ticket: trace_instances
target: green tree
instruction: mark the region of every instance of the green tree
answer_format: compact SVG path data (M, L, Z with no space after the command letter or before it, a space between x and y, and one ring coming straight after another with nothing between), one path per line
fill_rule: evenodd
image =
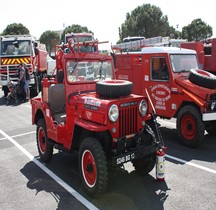
M6 27L2 33L2 35L20 35L27 34L31 33L29 31L23 24L19 23L13 23L11 24L10 24Z
M93 35L93 32L89 30L88 29L87 27L83 27L77 24L72 24L74 25L69 26L64 29L62 34L61 37L61 41L65 42L64 41L64 38L66 33L72 33L70 32L77 33L82 33L86 32L87 33L92 33Z
M121 25L121 28L119 28L119 36L121 41L122 41L124 37L131 36L143 36L147 38L157 36L169 36L171 33L174 34L175 30L174 28L169 26L168 17L165 15L164 17L160 8L150 4L144 4L141 6L139 6L132 11L131 14L127 13L125 22Z
M55 39L57 44L58 43L60 42L60 35L57 33L53 31L48 30L48 31L43 32L43 33L40 37L40 39L39 39L41 43L45 44L46 46L47 51L50 53L54 51L54 41Z
M199 18L198 19L194 19L190 24L182 28L182 38L187 39L189 40L187 41L197 41L204 40L212 36L212 27L209 25L208 25Z

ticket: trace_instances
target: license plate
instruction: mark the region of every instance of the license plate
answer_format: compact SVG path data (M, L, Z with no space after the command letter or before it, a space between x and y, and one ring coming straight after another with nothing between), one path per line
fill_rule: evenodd
M122 164L124 163L132 160L135 159L135 153L130 153L132 154L127 154L117 158L116 161L116 163L117 165Z

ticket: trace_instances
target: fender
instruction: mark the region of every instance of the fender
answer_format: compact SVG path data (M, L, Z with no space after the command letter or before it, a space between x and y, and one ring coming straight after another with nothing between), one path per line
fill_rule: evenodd
M95 132L99 132L109 130L108 126L103 125L88 121L81 119L76 119L75 122L75 124L87 130L93 131Z
M205 101L201 98L200 98L194 94L190 92L185 89L182 89L182 90L184 93L185 94L189 97L190 97L191 101L193 102L194 101L199 107L203 107L205 103Z

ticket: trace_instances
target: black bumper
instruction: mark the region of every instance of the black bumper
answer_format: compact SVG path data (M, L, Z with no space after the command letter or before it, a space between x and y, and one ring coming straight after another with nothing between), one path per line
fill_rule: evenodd
M145 145L139 145L131 151L129 151L117 156L114 156L112 159L112 165L120 165L127 162L133 161L133 160L141 158L149 155L155 153L159 150L160 146L158 144L155 144L147 146Z

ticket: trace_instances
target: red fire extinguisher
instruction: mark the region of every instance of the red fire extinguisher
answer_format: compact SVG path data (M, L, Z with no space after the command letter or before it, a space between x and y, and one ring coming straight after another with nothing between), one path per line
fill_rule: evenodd
M164 150L166 150L165 146L163 149L159 149L156 153L156 177L158 181L164 181L165 179L165 154Z

